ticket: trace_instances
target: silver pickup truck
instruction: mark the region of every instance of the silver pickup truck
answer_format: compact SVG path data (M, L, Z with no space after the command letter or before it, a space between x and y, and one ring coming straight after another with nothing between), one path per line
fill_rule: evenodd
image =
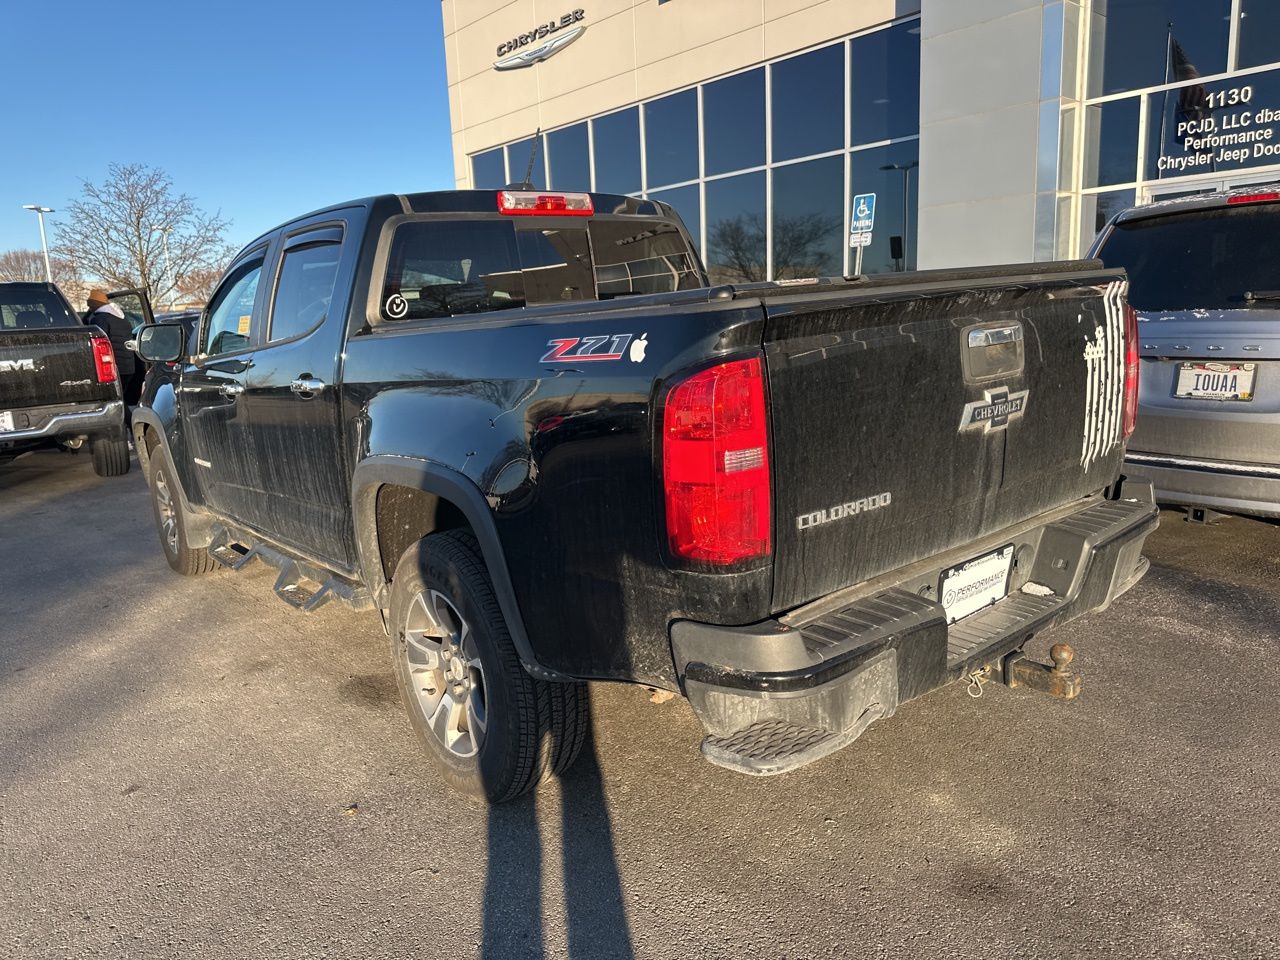
M1129 303L1137 309L1141 366L1138 422L1126 455L1127 473L1153 480L1158 501L1187 507L1194 518L1204 519L1210 510L1280 518L1280 184L1178 198L1122 211L1101 233L1090 255L1129 273Z

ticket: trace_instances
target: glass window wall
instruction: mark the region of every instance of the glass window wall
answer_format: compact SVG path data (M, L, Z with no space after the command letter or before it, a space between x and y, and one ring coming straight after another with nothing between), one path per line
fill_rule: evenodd
M558 190L575 191L589 191L591 187L589 143L587 124L579 124L549 133L546 137L550 172L550 187Z
M879 201L874 245L866 251L862 270L869 273L914 267L918 172L919 19L912 19L875 29L833 44L672 93L544 135L553 189L581 189L593 165L596 191L649 197L670 204L684 221L715 283L844 274L852 258L847 247L845 201L852 193L877 192ZM473 175L478 185L502 166L499 150L473 156ZM507 147L512 179L521 178L528 163L528 141ZM766 89L772 93L772 109L766 110Z

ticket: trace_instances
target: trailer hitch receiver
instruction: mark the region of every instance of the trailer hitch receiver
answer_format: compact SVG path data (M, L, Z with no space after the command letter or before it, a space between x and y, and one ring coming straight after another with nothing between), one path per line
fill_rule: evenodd
M1016 651L1003 658L1003 682L1010 688L1027 688L1040 691L1059 698L1069 700L1078 696L1082 687L1082 677L1068 668L1074 658L1074 651L1069 644L1056 644L1049 650L1053 664L1045 664L1028 659L1021 651Z

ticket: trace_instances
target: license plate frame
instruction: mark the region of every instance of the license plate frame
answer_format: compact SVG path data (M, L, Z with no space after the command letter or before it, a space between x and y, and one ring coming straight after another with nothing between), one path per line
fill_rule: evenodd
M1257 362L1184 361L1178 364L1175 376L1174 397L1182 399L1211 400L1221 402L1251 402L1255 395ZM1233 373L1241 376L1238 382L1232 381L1234 389L1215 389L1197 386L1200 377L1220 376L1229 378Z
M1007 596L1012 569L1014 550L1013 544L1007 544L994 550L981 554L955 566L943 570L939 577L938 596L942 603L948 623L954 623L991 606Z
M16 429L13 412L8 410L0 410L0 434L5 433L14 432Z

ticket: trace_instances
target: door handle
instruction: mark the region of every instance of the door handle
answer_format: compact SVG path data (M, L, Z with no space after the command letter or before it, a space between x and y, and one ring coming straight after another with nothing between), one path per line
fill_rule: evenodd
M243 385L235 382L228 382L220 385L218 389L220 393L224 396L232 398L238 397L245 389Z
M970 330L968 337L968 345L971 349L976 348L994 346L1021 340L1023 331L1021 324L1002 327Z
M290 388L293 393L304 398L309 398L323 391L326 385L324 381L308 376L303 376L291 381Z

